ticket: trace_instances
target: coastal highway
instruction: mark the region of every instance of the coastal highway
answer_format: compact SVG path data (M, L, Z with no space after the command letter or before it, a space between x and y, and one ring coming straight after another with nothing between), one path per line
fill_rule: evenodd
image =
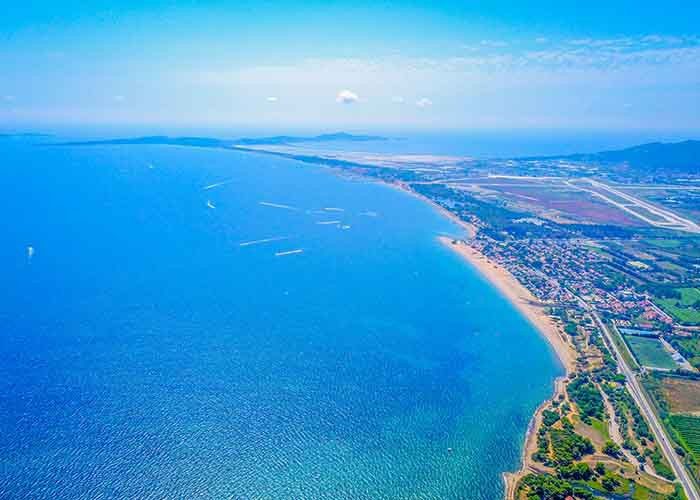
M614 340L613 335L592 307L586 306L606 338L607 342L613 350L619 366L626 378L629 391L648 423L664 455L670 464L678 480L681 484L689 500L700 500L700 494L695 484L690 477L688 472L675 451L671 441L653 409L651 404L646 394L643 390L635 374L626 363Z

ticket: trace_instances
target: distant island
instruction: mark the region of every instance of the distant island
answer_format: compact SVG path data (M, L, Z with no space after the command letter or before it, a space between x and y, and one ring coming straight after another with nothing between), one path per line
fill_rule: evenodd
M275 145L294 144L312 142L356 142L385 141L389 139L387 137L368 135L356 135L343 132L324 134L309 137L299 136L277 136L257 138L243 138L235 140L235 144L242 145Z

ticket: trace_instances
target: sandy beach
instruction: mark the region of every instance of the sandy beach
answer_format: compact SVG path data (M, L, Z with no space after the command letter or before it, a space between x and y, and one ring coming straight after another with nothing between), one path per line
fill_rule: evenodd
M454 242L451 238L440 236L439 240L444 244L455 251L470 263L500 291L502 295L510 301L550 343L556 352L567 372L573 371L575 364L575 353L571 347L565 339L565 335L561 329L547 313L535 296L504 268L489 260L482 254L465 243L460 241Z
M505 268L491 261L482 254L464 242L455 240L440 235L439 239L442 243L456 252L471 264L487 279L518 309L552 346L565 369L567 376L575 370L575 352L566 339L565 334L560 327L547 313L544 307L529 290L525 287ZM515 489L520 478L531 471L541 469L530 457L537 450L536 432L541 424L542 414L548 403L553 399L564 393L566 376L556 378L553 396L540 405L528 427L523 452L521 468L517 472L504 472L505 490L505 498L510 500L515 499Z

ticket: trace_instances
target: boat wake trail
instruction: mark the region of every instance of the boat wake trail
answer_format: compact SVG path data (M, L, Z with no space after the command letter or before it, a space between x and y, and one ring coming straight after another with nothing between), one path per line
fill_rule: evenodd
M275 256L280 257L278 256L283 256L297 254L303 253L303 249L296 249L294 250L293 250L278 252L275 253Z
M208 190L221 186L228 184L234 181L230 180L227 180L225 181L224 181L208 185L203 187L202 189L204 190Z
M262 239L243 242L239 243L239 246L243 247L261 244L278 241L286 240L290 238L289 236L282 236L278 237L274 237Z
M298 210L298 208L292 206L281 204L262 201L258 204L265 206L276 208L291 210L295 210L294 211Z

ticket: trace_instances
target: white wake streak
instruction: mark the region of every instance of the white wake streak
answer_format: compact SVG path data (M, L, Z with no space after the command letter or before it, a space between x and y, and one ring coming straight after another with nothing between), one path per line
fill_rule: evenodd
M221 186L228 184L234 181L230 180L226 180L228 181L224 181L208 185L203 187L202 189L204 190L208 190Z
M262 201L258 204L265 206L276 208L291 210L298 210L298 208L292 206L281 204Z
M294 250L278 252L275 253L275 256L284 256L288 255L297 254L303 253L303 249L296 249Z
M274 237L262 239L243 242L239 243L239 246L243 247L272 242L286 240L290 238L289 236L281 236L279 237Z

